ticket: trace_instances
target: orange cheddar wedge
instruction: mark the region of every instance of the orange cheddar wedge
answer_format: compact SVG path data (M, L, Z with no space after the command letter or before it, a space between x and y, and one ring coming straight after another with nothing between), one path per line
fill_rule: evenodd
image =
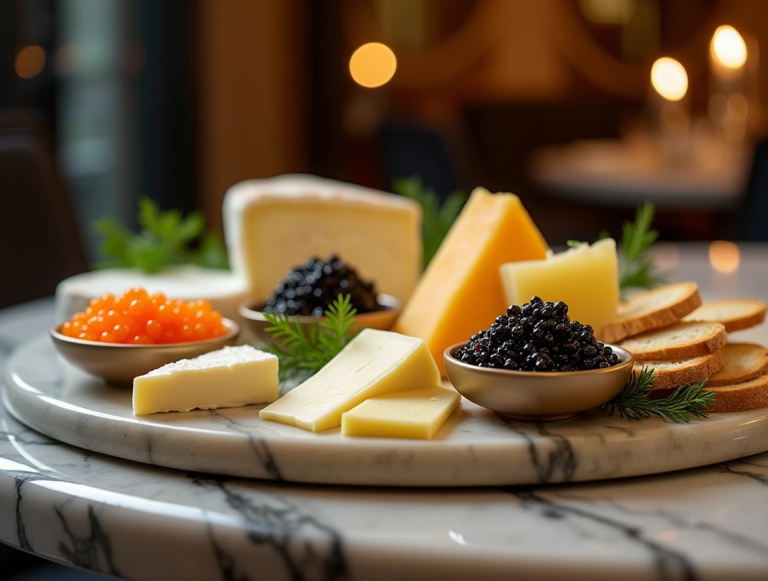
M452 344L467 340L480 329L487 329L499 314L506 314L506 304L499 271L501 264L523 260L545 259L548 245L516 195L505 193L492 194L483 188L476 188L428 267L397 322L393 331L423 339L441 371L445 375L442 358L444 350Z

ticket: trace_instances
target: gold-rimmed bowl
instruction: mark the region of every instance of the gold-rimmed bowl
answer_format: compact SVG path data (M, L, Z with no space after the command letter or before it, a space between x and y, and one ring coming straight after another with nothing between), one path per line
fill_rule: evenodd
M61 324L51 329L50 334L57 351L71 364L88 373L101 378L110 385L121 387L131 387L134 378L167 364L183 359L195 357L234 344L240 332L239 326L234 321L225 318L221 320L227 328L227 333L220 337L204 340L179 343L145 345L106 343L72 338L60 333Z
M541 372L515 371L480 367L461 362L453 355L467 343L463 342L449 347L444 353L444 363L447 374L455 389L469 400L506 418L525 421L556 421L568 419L607 402L620 392L631 375L634 362L632 354L626 350L613 345L608 345L619 358L619 363L609 368L567 372Z
M402 308L402 304L396 297L381 293L377 295L377 302L383 309L370 313L356 314L354 318L356 329L362 329L367 328L385 330L390 329L394 324ZM265 330L271 326L263 313L264 303L260 303L246 303L240 306L239 313L259 340L265 343L274 343L274 337ZM299 322L305 333L309 332L310 328L326 319L326 317L298 316ZM290 320L294 321L297 316L289 316Z

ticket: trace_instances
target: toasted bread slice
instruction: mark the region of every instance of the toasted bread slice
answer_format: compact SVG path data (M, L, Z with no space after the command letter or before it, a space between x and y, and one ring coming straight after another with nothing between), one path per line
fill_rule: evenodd
M768 373L768 349L759 345L733 343L725 346L722 351L724 365L722 369L710 377L706 387L715 387L742 383Z
M639 373L644 367L652 368L657 376L651 387L652 390L657 390L673 388L682 385L688 385L709 378L723 367L723 358L721 352L718 351L710 354L690 359L673 361L646 361L638 362L634 367L635 372Z
M747 381L730 385L715 387L705 387L705 391L713 391L716 395L714 404L710 406L709 411L714 412L735 412L768 407L768 373Z
M711 322L679 322L669 326L626 339L619 345L631 352L637 361L663 360L667 361L688 359L705 355L719 350L726 345L728 338L727 332L722 324Z
M743 298L710 301L705 303L689 315L685 317L684 321L713 321L722 323L725 327L727 332L731 332L756 326L764 321L766 312L766 303L757 299Z
M616 318L599 331L599 336L602 341L612 343L649 331L674 324L701 305L701 299L695 282L684 282L663 286L637 295L623 302L619 306Z

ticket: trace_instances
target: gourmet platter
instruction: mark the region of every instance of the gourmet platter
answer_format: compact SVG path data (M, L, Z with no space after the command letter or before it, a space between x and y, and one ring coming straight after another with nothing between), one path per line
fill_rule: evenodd
M642 207L619 241L571 242L566 250L554 254L516 195L475 189L463 205L452 200L442 207L423 193L403 197L304 175L245 181L228 190L224 204L226 244L232 271L203 266L198 254L184 252L198 264L160 264L149 255L138 265L127 262L61 281L56 295L58 323L48 335L23 346L12 358L5 373L4 403L17 418L53 438L99 452L168 467L249 477L335 484L450 486L516 484L603 479L662 472L728 460L768 450L768 349L758 344L729 341L729 333L762 324L767 306L761 300L739 297L703 303L695 281L663 283L650 258L652 207ZM145 222L172 240L174 249L202 230L200 222L148 208ZM130 237L111 243L113 254L131 255Z

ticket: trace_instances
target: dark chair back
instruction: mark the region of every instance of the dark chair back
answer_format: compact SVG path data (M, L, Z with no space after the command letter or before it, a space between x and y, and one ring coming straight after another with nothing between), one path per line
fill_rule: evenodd
M88 270L88 264L73 217L60 172L56 163L50 138L41 121L33 113L0 113L0 253L2 268L0 288L0 308L53 294L57 283L65 277Z
M756 144L754 156L740 217L737 239L749 241L768 241L768 138L764 138Z

